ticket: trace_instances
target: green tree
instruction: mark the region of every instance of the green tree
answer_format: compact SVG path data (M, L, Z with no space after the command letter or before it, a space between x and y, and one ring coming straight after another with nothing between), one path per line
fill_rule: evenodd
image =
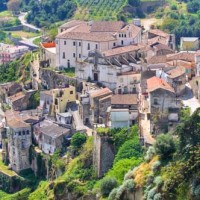
M103 197L107 197L112 190L118 186L117 180L114 178L111 177L107 177L105 178L101 181L100 188L101 193Z
M115 158L114 163L118 162L118 161L126 158L130 159L134 157L137 158L141 157L142 153L142 149L140 143L139 144L139 139L132 139L127 141L120 147L118 152Z
M154 146L155 148L156 153L160 156L161 159L168 159L172 157L172 154L176 151L176 147L173 139L171 135L169 134L162 134L158 136L156 142Z
M73 135L71 141L71 145L73 148L74 149L80 149L86 141L87 139L86 135L79 133L77 133Z

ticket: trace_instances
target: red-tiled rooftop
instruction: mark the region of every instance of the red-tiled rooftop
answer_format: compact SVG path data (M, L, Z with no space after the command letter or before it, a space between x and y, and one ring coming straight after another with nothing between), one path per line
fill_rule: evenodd
M120 21L96 21L98 22L93 22L93 24L91 26L91 32L117 32L121 30L125 24L124 22Z
M195 53L189 52L178 52L180 53L171 54L167 55L167 59L168 61L175 60L183 60L191 62L194 62L195 60Z
M158 36L165 37L163 38L169 37L169 34L161 30L157 29L152 29L148 31L150 32L148 33L151 33Z
M106 95L108 95L112 94L112 91L108 88L105 88L98 90L91 93L91 97L94 98Z
M114 105L130 105L137 104L137 94L116 94L118 95L113 95L111 99L111 104Z
M56 47L56 46L55 42L44 42L46 43L41 43L41 45L45 48L52 48Z
M158 89L162 89L167 90L174 93L174 89L165 81L164 80L159 78L155 76L149 79L147 79L147 91L150 92L154 91Z
M107 57L108 57L121 54L135 51L140 49L144 47L145 46L139 45L130 45L128 46L120 47L112 49L102 52L103 55Z

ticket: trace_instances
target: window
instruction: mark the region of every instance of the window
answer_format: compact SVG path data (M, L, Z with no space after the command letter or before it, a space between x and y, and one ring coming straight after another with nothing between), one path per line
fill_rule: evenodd
M19 135L21 135L21 131L19 131Z
M96 49L98 49L98 44L96 44Z
M27 135L29 135L29 130L26 131Z
M74 52L73 55L74 59L76 56L76 54Z
M73 94L73 91L70 91L70 94Z
M65 59L65 52L63 52L63 59Z
M25 131L23 131L23 135L25 135Z
M126 39L126 34L124 36Z
M154 105L158 105L158 99L154 99Z
M64 45L66 45L66 41L64 41Z
M79 46L81 46L81 42L79 42Z
M88 43L88 48L86 49L90 50L90 43Z
M121 41L121 45L125 44L124 43L122 39Z
M21 143L21 147L22 149L26 148L26 140L22 140Z
M68 68L70 68L70 60L68 60L67 63Z
M119 34L119 37L121 37L121 34Z
M79 58L81 58L81 54L79 54Z
M76 42L74 40L73 45L74 46L76 46Z
M114 48L116 45L116 43L113 43Z

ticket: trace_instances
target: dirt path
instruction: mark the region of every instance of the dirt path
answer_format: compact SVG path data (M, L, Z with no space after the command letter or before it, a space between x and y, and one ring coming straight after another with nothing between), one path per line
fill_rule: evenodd
M151 25L158 24L160 21L160 19L152 18L148 18L146 19L142 19L141 21L142 27L143 25L145 29L148 30L150 29Z

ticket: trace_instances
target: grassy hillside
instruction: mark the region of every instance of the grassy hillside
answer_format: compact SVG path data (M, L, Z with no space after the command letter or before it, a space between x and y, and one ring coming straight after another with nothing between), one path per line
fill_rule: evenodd
M100 19L107 20L116 20L117 18L118 13L122 11L123 7L128 3L128 0L76 0L77 2L78 8L75 14L75 18L87 20L89 19L98 20L102 20Z

